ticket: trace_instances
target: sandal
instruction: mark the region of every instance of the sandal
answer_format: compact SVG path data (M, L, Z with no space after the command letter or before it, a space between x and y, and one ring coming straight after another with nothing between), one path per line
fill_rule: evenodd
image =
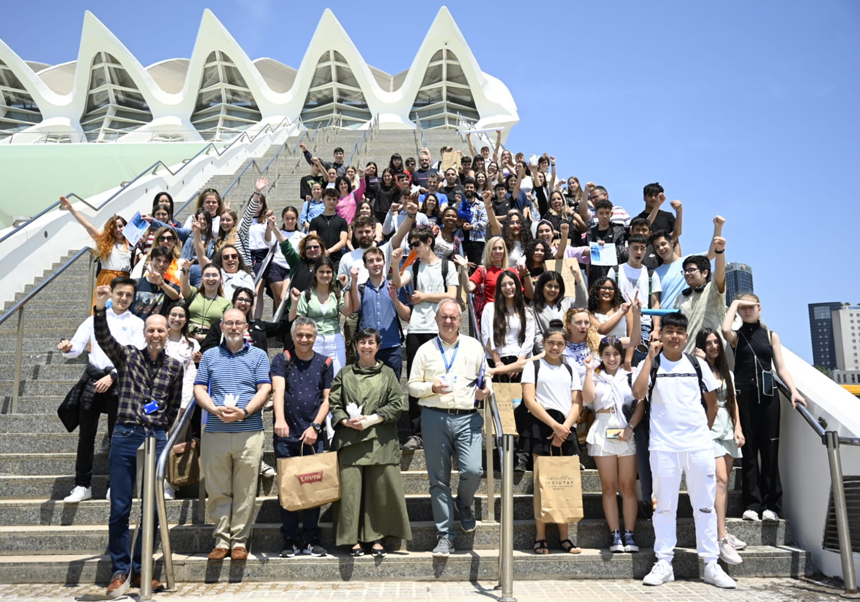
M535 540L533 547L534 554L542 555L549 554L550 551L546 539L540 540Z
M382 544L381 540L376 540L378 541L373 542L371 549L371 555L375 558L382 558L386 556L387 552Z
M364 547L359 543L350 549L350 556L355 557L359 557L364 555L365 553Z
M569 539L565 539L560 541L560 548L564 553L579 554L583 551L578 547L573 544L573 542Z

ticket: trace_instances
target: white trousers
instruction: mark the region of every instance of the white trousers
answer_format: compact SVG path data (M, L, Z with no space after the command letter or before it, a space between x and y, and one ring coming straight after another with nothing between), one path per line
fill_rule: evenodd
M714 509L716 489L714 450L710 449L692 452L672 452L651 450L650 455L654 492L657 503L652 519L655 533L655 554L658 560L665 560L671 564L677 540L676 533L676 522L680 485L683 472L686 476L686 483L692 507L695 524L698 554L706 563L718 559L719 554L716 513Z

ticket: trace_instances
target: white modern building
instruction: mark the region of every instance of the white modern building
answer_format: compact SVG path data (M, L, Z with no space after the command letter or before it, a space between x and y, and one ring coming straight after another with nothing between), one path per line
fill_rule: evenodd
M831 315L836 357L836 366L838 371L860 371L860 321L860 306L853 306L845 304L841 308L832 310Z
M332 12L326 8L298 69L271 58L250 59L211 11L205 9L191 58L170 58L146 67L90 12L85 14L78 59L54 66L25 60L0 40L0 143L17 144L44 143L214 141L231 139L241 132L300 119L309 128L333 123L346 128L364 128L374 118L382 129L413 129L417 120L425 128L458 128L461 118L479 128L501 128L506 132L519 121L516 105L508 88L498 79L483 72L447 8L443 7L438 13L409 68L395 76L367 64Z

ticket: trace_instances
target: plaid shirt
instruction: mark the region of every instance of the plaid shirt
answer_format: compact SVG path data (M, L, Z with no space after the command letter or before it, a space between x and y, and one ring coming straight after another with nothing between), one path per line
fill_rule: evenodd
M486 230L488 223L488 218L485 205L482 200L477 200L471 204L472 217L471 222L473 227L472 230L467 231L469 236L469 241L485 242Z
M132 346L121 346L111 334L108 328L105 310L96 308L94 312L94 329L96 341L107 356L112 362L118 373L118 395L119 401L117 419L117 424L134 425L159 426L168 428L173 424L180 408L184 368L182 363L162 352L159 358L153 362L147 349L140 350ZM144 413L143 406L154 400L158 402L158 410L148 415Z

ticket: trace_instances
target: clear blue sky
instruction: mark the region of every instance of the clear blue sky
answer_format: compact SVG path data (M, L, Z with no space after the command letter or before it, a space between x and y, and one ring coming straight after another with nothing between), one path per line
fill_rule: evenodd
M555 154L561 174L606 185L614 202L633 212L642 206L641 188L648 182L661 181L670 199L682 199L685 207L684 248L687 253L707 248L714 214L726 216L727 260L750 263L766 320L792 349L811 361L807 303L825 301L860 303L858 224L860 213L855 182L860 174L860 7L858 0L789 1L629 2L458 2L448 5L483 70L505 81L518 104L521 122L512 131L507 145L516 152ZM168 58L190 56L203 8L210 8L253 59L268 56L297 68L325 6L332 9L368 63L393 74L408 68L440 5L420 2L389 3L357 2L313 3L240 0L214 0L210 3L153 1L144 3L68 1L6 3L0 23L0 37L23 58L54 64L76 59L84 10L89 9L146 65Z

